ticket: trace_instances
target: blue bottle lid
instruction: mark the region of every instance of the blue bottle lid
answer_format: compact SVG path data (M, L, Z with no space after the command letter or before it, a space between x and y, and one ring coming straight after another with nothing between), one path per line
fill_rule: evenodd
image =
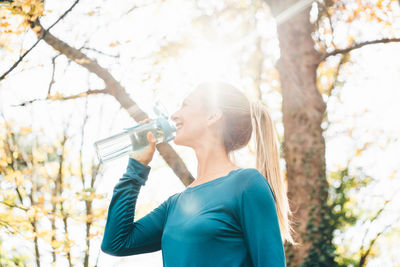
M167 142L171 140L175 137L175 133L177 129L175 123L166 116L159 116L161 117L157 118L157 127L161 128L163 130L164 134L164 142Z

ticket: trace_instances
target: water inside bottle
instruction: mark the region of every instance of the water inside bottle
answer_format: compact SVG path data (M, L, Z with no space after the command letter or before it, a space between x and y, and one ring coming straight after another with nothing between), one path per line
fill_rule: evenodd
M132 149L133 151L140 150L144 148L148 145L149 145L147 138L147 132L150 131L152 132L156 139L157 144L163 141L164 139L164 132L162 129L158 128L157 129L147 130L149 129L142 131L133 131L129 134L131 141L132 145Z
M120 133L104 139L98 141L94 143L97 154L100 162L106 162L124 155L125 153L129 153L131 149L131 143L130 139L126 133Z

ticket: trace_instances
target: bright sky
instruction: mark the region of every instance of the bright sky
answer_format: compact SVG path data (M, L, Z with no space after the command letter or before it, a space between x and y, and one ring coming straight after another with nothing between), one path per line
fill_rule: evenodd
M95 8L92 2L87 0L79 3L75 10L53 29L52 33L75 47L80 47L89 38L87 46L111 54L120 54L120 60L86 51L89 56L94 57L120 81L140 107L151 114L154 99L158 97L172 114L196 82L209 78L222 78L241 88L251 88L252 83L250 75L240 78L241 66L233 55L241 53L243 62L251 57L257 33L262 31L264 35L262 44L266 59L265 66L272 66L279 55L274 23L269 17L268 10L257 15L266 22L260 23L258 32L248 32L247 38L241 38L237 30L242 21L240 15L230 23L211 25L214 30L205 31L213 38L213 42L203 39L201 33L203 23L197 23L193 29L190 22L197 14L190 1L174 0L138 9L122 16L132 5L132 1L98 3L99 7ZM352 167L362 166L367 174L375 178L377 182L359 193L354 193L355 200L363 209L376 210L399 189L400 143L399 105L400 95L400 44L388 44L366 47L352 53L353 64L344 68L345 83L328 102L328 116L332 123L325 134L327 145L326 154L328 171L334 171L339 166L343 166L348 158L354 156L356 150L368 142L377 143L353 162ZM30 125L36 130L45 128L44 140L51 141L62 128L62 122L71 119L70 134L79 134L83 119L84 99L65 102L39 102L24 108L10 106L30 99L46 97L52 67L49 59L57 53L42 41L22 64L0 84L0 107L9 119L13 118L25 125ZM89 118L84 139L84 155L87 161L94 157L93 142L136 124L111 96L91 96L88 103ZM157 152L150 165L152 169L148 182L141 190L138 201L136 218L142 217L149 206L155 207L173 193L181 191L185 188ZM56 80L53 93L73 94L85 91L89 87L94 90L103 88L103 82L74 63L68 64L66 58L61 56L57 58ZM99 266L162 266L161 252L118 258L100 253ZM163 60L161 64L156 64L154 57L148 56L162 53L158 48L160 42L180 41L181 34L190 36L187 41L195 44L194 50L190 50L173 59ZM96 184L98 193L106 193L111 197L113 187L126 169L127 158L122 158L104 166L104 177ZM280 107L282 97L267 84L261 87L264 94L263 98L277 123L279 134L283 134ZM378 242L381 254L367 266L390 266L391 261L400 263L400 257L384 242ZM41 20L45 26L50 25L73 1L46 1L46 9L54 10ZM371 237L399 213L400 196L398 194L386 211L384 219L371 226ZM196 175L197 166L193 151L186 147L177 146L169 142L184 160L192 174ZM369 225L356 227L336 238L339 243L343 237L347 242L354 241L351 249L359 248L359 237ZM10 67L19 54L17 50L11 59L9 52L0 50L0 74ZM37 38L29 32L13 41L19 45L23 39L23 47L28 49ZM238 153L240 165L251 167L254 161L244 149ZM242 42L229 41L217 37L235 33ZM92 261L99 252L100 238L92 244ZM78 136L69 145L72 153L77 153L80 141ZM199 5L212 6L213 1L201 1ZM167 53L177 52L178 48L170 46ZM348 131L353 128L353 139L348 138ZM120 45L112 48L109 44L119 41ZM81 236L81 229L75 229L75 236ZM16 239L13 244L20 246L21 240ZM79 252L82 246L77 246L75 252ZM95 10L93 17L86 15Z

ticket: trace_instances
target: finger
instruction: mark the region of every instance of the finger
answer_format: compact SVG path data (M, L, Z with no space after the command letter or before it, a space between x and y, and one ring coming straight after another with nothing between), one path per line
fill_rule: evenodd
M154 136L151 132L148 132L147 136L149 145L148 144L148 148L147 148L149 153L151 154L149 155L153 155L155 151L156 147L156 140Z
M138 122L140 125L140 123L144 123L149 121L152 119L149 118L147 118Z
M156 146L156 139L152 133L152 132L149 131L147 135L147 137L149 145L149 151L150 151L154 153Z
M156 143L156 139L154 135L150 130L147 134L147 138L149 142L150 145L151 143L151 145Z

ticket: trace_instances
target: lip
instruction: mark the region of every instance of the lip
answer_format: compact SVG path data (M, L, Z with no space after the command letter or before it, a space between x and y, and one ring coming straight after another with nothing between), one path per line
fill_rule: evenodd
M176 126L177 131L178 130L183 127L183 124L181 123L177 123Z

